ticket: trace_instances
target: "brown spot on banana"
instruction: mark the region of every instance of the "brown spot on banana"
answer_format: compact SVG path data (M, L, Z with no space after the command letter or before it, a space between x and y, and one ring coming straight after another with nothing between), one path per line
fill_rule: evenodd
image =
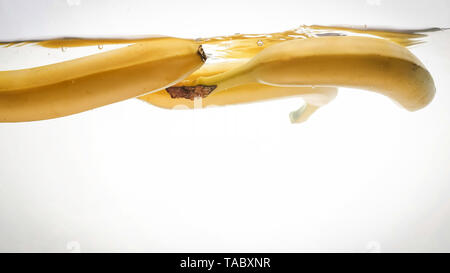
M183 98L191 100L193 100L198 97L204 98L208 96L217 86L216 85L208 86L202 85L199 85L195 86L174 86L166 88L166 91L170 94L171 98Z

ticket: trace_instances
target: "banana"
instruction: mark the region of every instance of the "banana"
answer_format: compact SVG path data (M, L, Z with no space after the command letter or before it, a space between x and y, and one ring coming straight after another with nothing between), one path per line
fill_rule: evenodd
M300 87L304 86L325 87L346 87L370 90L386 96L397 102L407 110L414 111L422 108L432 101L435 91L433 79L422 63L406 48L393 42L382 39L365 37L320 37L306 39L292 40L276 44L263 50L246 63L224 72L213 75L199 77L191 84L195 86L212 86L216 87L211 96L239 86L251 84L259 84L278 87Z
M337 93L336 87L350 87L374 91L389 97L410 111L422 108L432 100L435 90L433 79L421 62L410 52L402 46L386 40L366 37L322 37L292 40L271 45L262 50L249 60L206 65L199 69L205 60L205 55L196 41L173 38L156 38L140 41L128 47L52 65L13 71L0 71L0 121L27 121L53 118L76 113L137 96L141 99L159 107L168 108L196 108L196 101L182 98L175 99L169 89L174 87L200 87L202 97L201 106L237 104L283 97L301 96L307 103L290 114L291 122L305 121L315 110L334 99Z
M5 122L33 121L54 118L73 114L166 88L177 83L199 68L205 62L205 56L200 46L195 41L175 38L156 38L140 42L126 47L72 60L54 64L26 69L0 72L0 121Z
M296 123L303 122L320 107L328 103L336 97L337 93L337 88L331 87L285 87L271 86L258 83L250 83L233 87L223 92L212 92L209 96L192 100L184 98L173 99L166 90L151 93L138 97L138 98L155 106L167 109L183 109L204 108L212 106L221 106L248 103L287 97L300 97L304 100L305 104L297 110L290 113L291 122ZM192 74L184 80L178 83L177 86L191 85L198 77L215 75L234 68L244 64L246 62L241 60L233 62L225 63L206 64Z

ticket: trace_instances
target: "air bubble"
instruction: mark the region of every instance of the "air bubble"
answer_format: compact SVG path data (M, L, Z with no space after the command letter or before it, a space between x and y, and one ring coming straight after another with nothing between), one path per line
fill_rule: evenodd
M258 46L263 46L264 44L265 43L261 40L258 40L257 43Z
M61 47L61 51L64 52L66 51L66 48L65 47Z
M103 49L103 45L100 45L99 43L98 48L99 50Z

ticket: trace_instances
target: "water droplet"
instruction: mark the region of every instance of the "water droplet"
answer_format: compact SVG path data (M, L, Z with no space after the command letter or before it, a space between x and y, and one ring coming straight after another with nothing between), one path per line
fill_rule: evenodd
M99 43L98 48L99 50L103 49L103 45L100 45Z
M263 46L264 44L262 40L258 40L257 43L258 46Z

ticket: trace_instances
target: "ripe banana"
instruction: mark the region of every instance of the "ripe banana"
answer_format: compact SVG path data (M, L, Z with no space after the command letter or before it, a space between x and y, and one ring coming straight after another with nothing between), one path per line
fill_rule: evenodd
M328 103L336 97L337 93L337 88L331 87L285 87L271 86L258 83L250 83L233 87L223 92L212 92L209 96L192 100L184 98L173 99L169 93L165 90L151 93L138 97L138 98L158 107L169 109L176 109L203 108L211 106L222 106L236 104L248 103L286 97L301 97L306 103L298 110L291 112L290 117L292 122L298 123L304 121L316 110L320 107ZM235 62L223 63L206 64L192 74L184 80L175 85L177 86L191 85L198 77L215 75L234 68L244 64L246 61L233 61Z
M191 85L216 87L212 94L222 92L239 86L258 83L265 85L280 87L297 87L306 86L325 87L329 86L357 88L373 91L387 96L401 105L408 110L412 111L417 110L427 105L434 98L435 88L433 79L422 63L407 49L395 43L383 39L364 37L322 37L287 41L266 48L245 64L215 75L198 77Z
M195 41L173 38L154 38L122 48L94 55L54 64L26 69L0 72L0 121L5 122L30 121L54 118L69 115L162 89L177 83L199 68L205 60L205 56L201 48Z

